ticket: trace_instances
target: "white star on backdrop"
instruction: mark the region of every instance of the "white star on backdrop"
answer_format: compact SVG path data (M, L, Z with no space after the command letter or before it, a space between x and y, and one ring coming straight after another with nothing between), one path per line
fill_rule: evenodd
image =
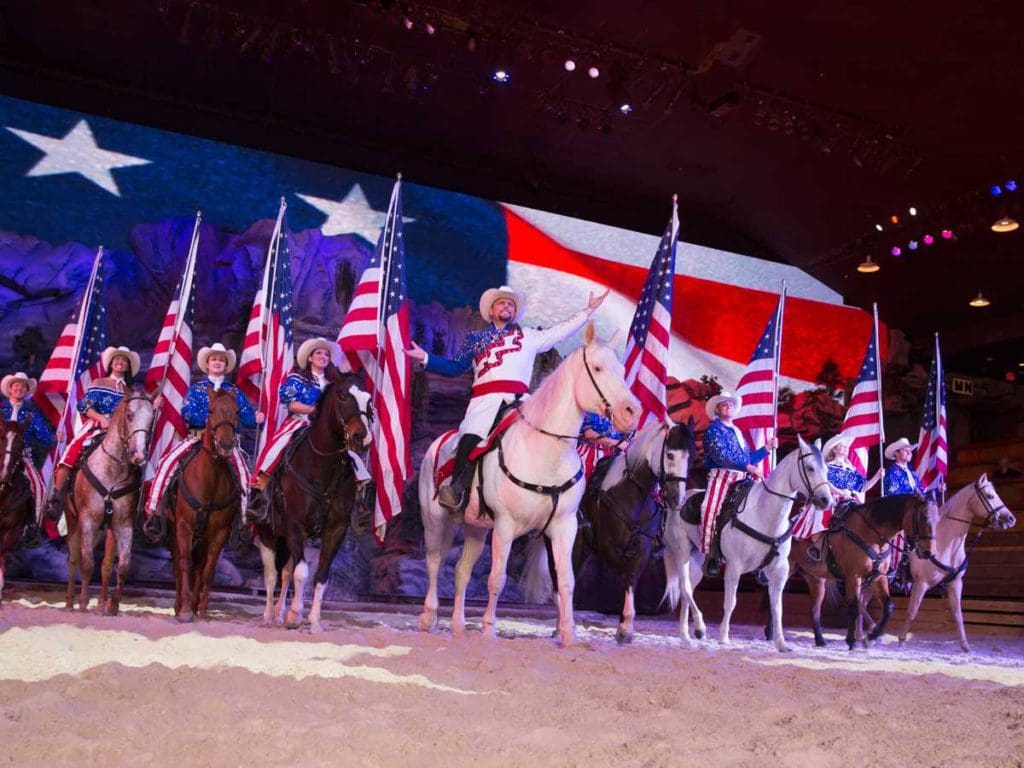
M327 220L319 227L324 235L357 234L372 244L376 244L381 229L386 224L387 212L375 210L370 206L360 185L355 184L343 200L339 201L296 193L297 196L318 210L327 215ZM415 218L403 217L403 223L414 222Z
M40 176L70 173L77 173L113 195L120 197L119 188L111 173L111 169L146 164L150 164L150 160L99 148L87 122L83 119L78 122L71 131L61 139L10 127L6 129L47 154L27 172L25 176Z

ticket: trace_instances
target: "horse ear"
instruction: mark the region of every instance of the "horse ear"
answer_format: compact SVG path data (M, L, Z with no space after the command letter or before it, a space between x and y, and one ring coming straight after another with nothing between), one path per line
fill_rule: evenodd
M978 480L979 484L985 484L989 482L989 480L987 476L987 472L983 472L981 476L980 476Z
M804 452L808 447L806 442L800 433L797 433L798 445L800 449L800 452Z
M587 323L584 330L584 344L588 346L592 344L596 336L596 331L593 321Z
M816 449L820 451L822 447L822 445L820 437L817 437L814 442L813 445Z

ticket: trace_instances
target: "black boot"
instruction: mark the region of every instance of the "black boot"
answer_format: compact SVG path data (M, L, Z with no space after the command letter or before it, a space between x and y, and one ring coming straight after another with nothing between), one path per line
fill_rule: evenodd
M39 547L42 543L42 539L39 526L35 521L31 521L25 525L23 532L23 543L26 549L34 549Z
M453 512L459 512L463 510L468 497L467 491L472 481L475 463L469 460L469 455L481 440L479 436L467 433L460 438L456 451L455 466L450 484L439 489L439 500L440 504Z
M156 544L162 540L164 533L164 522L163 515L159 512L154 512L143 521L142 531L143 535L152 543Z
M359 485L356 496L356 506L365 512L374 512L376 501L376 483L371 479Z
M264 490L254 486L249 489L246 512L242 519L242 524L250 523L259 524L263 522L267 519L269 512L269 506Z

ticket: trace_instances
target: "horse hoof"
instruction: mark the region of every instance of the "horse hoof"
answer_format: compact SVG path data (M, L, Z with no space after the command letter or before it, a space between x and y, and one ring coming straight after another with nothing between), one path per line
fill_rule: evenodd
M961 643L961 648L963 652L967 653L971 653L971 648L970 644L965 642L966 643Z
M311 634L321 634L325 631L322 626L319 622L310 622L310 630Z
M694 629L694 637L698 640L704 640L706 632L702 629Z
M574 645L575 639L572 634L559 633L558 637L560 646L564 649L569 648Z
M433 630L436 624L436 614L432 614L427 612L422 612L418 619L418 627L421 632L429 632Z
M775 647L779 653L791 653L792 649L787 645L780 645Z
M616 640L619 645L625 645L632 644L634 637L633 633L622 632L621 630L616 632Z
M196 620L194 614L188 613L190 614L180 614L175 617L175 620L179 623L192 623Z
M826 647L827 643L823 637L815 637L815 644L817 648Z

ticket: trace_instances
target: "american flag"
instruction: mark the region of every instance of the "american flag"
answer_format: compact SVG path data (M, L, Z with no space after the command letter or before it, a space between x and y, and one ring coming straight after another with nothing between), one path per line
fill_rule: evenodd
M64 437L53 446L43 471L44 479L48 482L63 446L63 442L69 439L80 421L76 407L79 400L90 386L93 379L105 376L100 357L107 344L107 330L103 291L103 248L99 247L91 274L76 319L65 326L47 365L40 377L35 401L41 412L51 423L57 425L58 435Z
M354 370L363 367L370 382L372 402L376 418L371 428L373 440L371 468L376 484L376 501L374 519L375 536L381 542L389 520L400 513L405 480L410 474L409 442L411 433L411 377L410 362L404 351L410 344L408 297L406 289L405 252L402 228L401 178L393 187L385 223L372 258L362 275L338 338Z
M192 347L193 279L198 248L201 214L197 212L190 245L183 272L169 306L145 381L146 388L151 394L158 391L164 396L164 402L154 427L154 438L147 477L152 477L160 461L175 443L187 436L188 428L181 411L190 382L193 353Z
M641 402L643 410L638 429L651 419L665 420L667 414L666 397L666 384L671 323L676 251L679 226L676 198L673 198L672 215L661 240L642 290L630 328L625 353L626 381L632 392Z
M945 391L938 336L936 333L935 352L930 371L920 434L916 451L916 465L915 470L925 490L929 490L938 485L945 477L947 470L947 447Z
M743 399L739 415L734 420L735 425L742 431L750 448L757 449L765 445L769 437L773 436L777 425L777 385L782 325L786 294L784 286L778 304L739 381L735 392ZM761 468L766 476L770 468L769 456L761 462Z
M279 401L279 387L294 367L292 283L287 231L284 222L286 203L282 197L274 229L270 240L262 285L256 296L250 316L242 352L237 381L244 394L253 402L258 403L258 410L265 414L265 421L257 439L256 454L261 452L268 437L274 434L287 416L287 410Z
M884 441L881 402L881 390L877 344L877 316L876 325L869 342L860 371L849 402L841 430L842 433L852 438L849 458L854 467L863 475L868 475L869 448L880 445Z

